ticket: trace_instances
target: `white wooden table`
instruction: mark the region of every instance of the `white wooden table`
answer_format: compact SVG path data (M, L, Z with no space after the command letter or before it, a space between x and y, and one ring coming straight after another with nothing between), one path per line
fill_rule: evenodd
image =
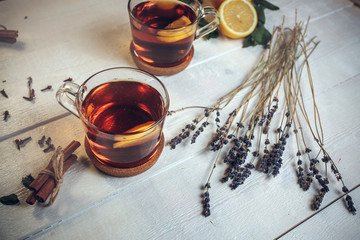
M35 175L48 164L50 154L43 153L37 142L43 135L51 137L55 145L65 146L72 140L83 142L84 132L79 120L62 108L55 99L55 91L39 92L49 84L56 90L68 76L78 83L99 70L116 66L135 66L128 51L131 36L125 0L66 0L41 1L8 0L0 2L0 24L19 31L18 41L14 44L0 43L0 90L4 89L10 98L0 97L0 113L8 110L11 115L7 122L0 120L0 196L17 193L21 203L15 206L0 205L0 239L274 239L315 212L310 207L316 188L304 193L297 184L295 158L289 153L278 177L269 180L263 173L255 172L244 185L233 191L225 184L214 180L211 192L212 215L206 218L201 215L201 186L205 183L215 154L207 149L205 143L210 139L210 133L202 137L196 145L185 144L172 151L167 145L156 165L143 174L128 178L114 178L101 173L91 164L82 145L75 153L80 158L66 173L58 198L53 206L47 207L37 204L31 206L24 203L29 191L22 186L21 178L31 173ZM268 29L281 24L284 15L288 26L292 27L296 8L299 20L304 21L310 16L309 36L317 36L321 42L310 61L315 85L317 99L325 131L325 144L335 160L349 189L360 183L360 107L360 9L348 0L272 0L280 7L280 11L266 11ZM220 97L243 81L254 65L263 49L259 47L242 49L242 40L232 40L220 37L209 41L201 40L195 41L195 55L189 67L184 71L173 76L160 77L170 92L171 110L190 105L212 105ZM339 200L283 236L283 239L358 239L360 234L360 214L354 216L345 209L343 200ZM199 112L193 109L167 118L164 131L167 142L179 132L186 122L191 121ZM331 175L330 180L333 187L324 200L323 207L341 195L341 186ZM33 87L36 91L35 103L25 101L22 97L27 95L27 79L30 75L33 79ZM13 140L32 136L32 141L18 152ZM360 206L360 188L351 192L356 208ZM213 179L220 179L222 171L218 171Z

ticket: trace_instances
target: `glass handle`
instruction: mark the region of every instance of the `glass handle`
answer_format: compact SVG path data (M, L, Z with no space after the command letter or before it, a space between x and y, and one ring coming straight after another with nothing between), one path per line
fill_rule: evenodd
M56 98L60 105L79 118L78 112L76 108L75 99L77 95L78 89L79 91L80 86L76 84L71 82L67 82L60 87L56 93Z
M197 30L195 40L200 38L210 33L215 30L216 30L220 23L220 18L216 9L212 7L208 6L205 6L201 11L201 19L206 17L208 15L213 15L214 17L214 19L210 22Z

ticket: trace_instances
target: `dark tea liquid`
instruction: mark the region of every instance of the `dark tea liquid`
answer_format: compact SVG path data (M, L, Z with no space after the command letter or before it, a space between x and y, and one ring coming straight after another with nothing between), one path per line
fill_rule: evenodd
M196 15L192 8L182 2L176 1L162 1L158 2L154 1L148 1L136 5L132 10L132 14L138 21L130 17L131 26L134 46L136 53L141 59L151 65L159 67L168 67L178 65L186 60L192 46L192 43L195 37L196 26L193 25L196 19Z
M155 88L143 83L132 81L113 81L101 85L90 91L83 102L82 107L82 113L89 122L98 128L98 130L90 125L86 126L87 130L87 136L91 150L98 159L104 163L117 167L133 167L143 164L155 151L160 138L162 124L155 124L160 120L164 114L164 103L160 94Z

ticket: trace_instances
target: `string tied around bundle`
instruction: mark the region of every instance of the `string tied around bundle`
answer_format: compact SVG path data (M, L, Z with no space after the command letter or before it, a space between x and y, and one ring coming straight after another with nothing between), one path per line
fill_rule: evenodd
M63 180L63 176L64 156L63 150L59 145L55 151L50 161L51 161L52 165L52 169L44 169L39 173L44 174L45 174L49 176L54 179L55 185L55 186L51 194L49 201L47 205L49 206L53 204L59 192L61 184L62 184Z

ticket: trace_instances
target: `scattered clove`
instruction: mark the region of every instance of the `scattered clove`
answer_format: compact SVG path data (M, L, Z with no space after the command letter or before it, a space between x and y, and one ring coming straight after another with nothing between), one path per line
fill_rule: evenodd
M47 137L43 136L42 137L39 141L38 139L38 143L41 148L44 146L45 138Z
M40 90L40 91L44 92L42 91L51 90L52 89L52 85L48 85L48 86Z
M47 137L43 136L42 137L39 141L38 139L38 143L41 148L45 145L48 146L42 151L45 153L47 153L51 151L54 151L55 149L54 145L50 142L52 141L51 137L45 138Z
M28 77L28 83L29 93L29 97L24 97L26 96L22 97L26 100L31 101L34 99L35 95L35 91L36 90L32 89L31 84L32 86L32 81L33 81L31 77Z
M51 137L48 137L46 141L45 140L46 145L50 146L51 144L51 139L52 141Z
M32 138L30 137L28 137L24 139L16 139L15 142L17 146L17 149L20 150L20 148L25 146L28 142L32 140Z
M50 144L48 147L43 150L44 153L48 153L48 152L56 150L55 149L55 148L53 144Z
M7 98L8 98L8 96L5 91L4 89L0 91L3 96Z
M32 77L28 77L28 85L29 89L31 89L31 85L33 81Z
M9 111L7 110L3 113L4 117L3 120L6 121L7 121L10 116Z
M66 79L62 82L71 82L73 80L70 76L69 78Z

